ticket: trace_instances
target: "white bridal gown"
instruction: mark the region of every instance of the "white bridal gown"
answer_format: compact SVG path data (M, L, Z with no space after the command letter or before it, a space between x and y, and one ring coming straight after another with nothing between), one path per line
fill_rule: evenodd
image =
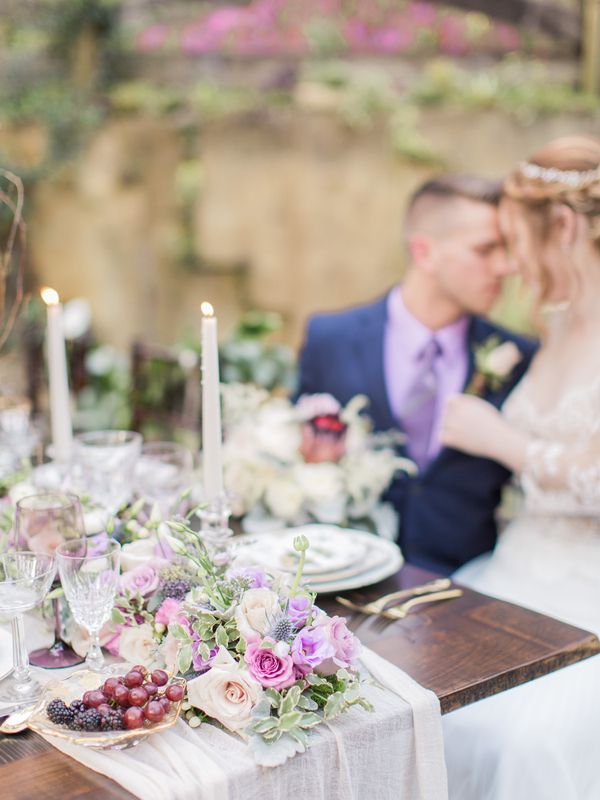
M532 373L524 378L505 405L504 413L511 422L533 435L521 479L526 507L504 531L493 554L479 558L457 571L456 580L488 594L526 606L600 635L600 369L577 385L571 384L549 411L541 411L535 397L547 397ZM600 659L599 655L444 716L444 733L451 800L600 800Z

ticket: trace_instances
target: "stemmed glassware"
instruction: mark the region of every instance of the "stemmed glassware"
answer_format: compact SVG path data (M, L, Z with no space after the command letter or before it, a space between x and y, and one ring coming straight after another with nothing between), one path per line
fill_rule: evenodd
M110 618L117 589L120 560L120 545L115 540L100 536L92 540L84 538L67 541L57 547L56 556L59 574L65 594L75 620L90 633L90 645L86 659L86 667L99 672L110 671L105 665L99 639L99 634L102 627Z
M107 430L90 432L77 435L74 440L73 465L70 480L73 489L79 494L88 495L93 502L111 513L115 513L131 499L133 471L141 450L142 437L139 433L123 430Z
M193 466L193 457L191 451L186 447L180 444L169 442L152 442L143 444L140 457L135 466L134 479L134 489L140 497L152 504L157 504L163 519L176 510L176 505L185 490L189 488Z
M41 603L48 592L57 569L53 555L24 551L8 552L0 556L0 613L11 617L13 644L13 672L0 683L0 702L21 704L35 701L40 695L43 688L42 684L32 678L24 638L23 613L32 609Z
M59 544L69 539L81 538L85 533L82 510L78 497L72 494L57 492L45 492L25 497L17 502L15 514L15 529L18 547L20 542L24 542L31 551L52 555ZM83 659L62 640L62 624L59 598L53 598L53 608L55 624L54 633L54 642L50 648L41 648L30 653L29 660L32 665L47 668L62 668L82 663Z

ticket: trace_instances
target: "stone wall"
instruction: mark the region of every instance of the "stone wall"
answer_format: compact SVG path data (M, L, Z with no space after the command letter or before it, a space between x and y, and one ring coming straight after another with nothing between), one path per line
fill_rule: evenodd
M209 298L217 309L223 331L231 327L243 309L279 310L285 319L284 339L297 347L306 315L320 309L338 308L378 295L398 279L402 271L401 219L408 193L433 170L405 162L394 154L384 127L360 131L348 129L333 114L283 111L263 117L240 118L204 128L191 148L202 161L202 188L192 214L192 233L203 262L195 271L178 264L174 254L181 231L181 206L176 189L178 164L189 155L189 145L171 122L139 118L113 121L100 130L74 163L37 185L28 221L30 256L37 281L55 286L65 299L84 295L92 301L95 330L101 339L126 349L133 337L169 343L198 328L199 304ZM526 125L499 111L472 113L437 109L421 114L420 127L449 168L499 175L546 140L561 134L586 131L600 133L598 122L584 116L558 115Z

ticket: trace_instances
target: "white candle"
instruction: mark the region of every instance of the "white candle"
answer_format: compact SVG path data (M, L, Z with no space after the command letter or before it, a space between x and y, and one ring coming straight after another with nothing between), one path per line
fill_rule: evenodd
M202 318L202 431L204 487L205 498L208 503L217 503L223 495L222 456L222 439L219 376L217 322L212 305L206 301L201 304Z
M55 290L45 286L41 291L41 295L47 307L47 335L46 339L52 440L54 452L53 457L55 461L63 462L70 459L72 446L72 427L66 353L63 324L62 306L59 301L59 295Z

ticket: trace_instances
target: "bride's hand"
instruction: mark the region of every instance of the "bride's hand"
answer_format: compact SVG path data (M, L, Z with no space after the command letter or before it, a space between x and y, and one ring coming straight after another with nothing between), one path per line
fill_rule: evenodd
M499 460L512 468L518 468L518 453L507 453L505 446L508 440L514 441L515 432L495 407L478 397L467 395L453 395L448 398L442 422L441 439L444 445L475 455Z

